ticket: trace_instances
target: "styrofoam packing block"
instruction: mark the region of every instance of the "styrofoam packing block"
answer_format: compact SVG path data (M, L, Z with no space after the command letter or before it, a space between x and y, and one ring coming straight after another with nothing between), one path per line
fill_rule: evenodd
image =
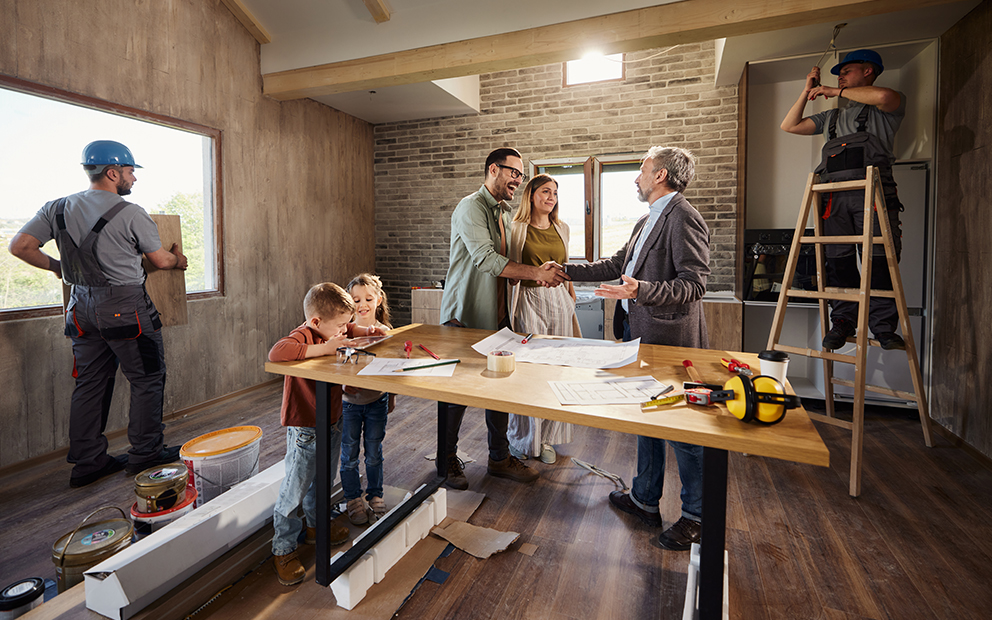
M434 525L434 504L425 502L404 520L403 524L406 535L405 543L407 548L410 548L428 535L431 529Z
M374 558L371 553L366 553L346 571L331 583L332 592L338 605L350 611L364 598L368 590L375 582ZM332 562L344 554L340 551L332 558Z
M399 526L395 528L375 545L369 552L375 560L375 582L379 583L384 579L386 572L396 564L408 550L404 521Z
M439 525L447 515L446 512L446 490L442 487L437 490L432 496L427 499L425 503L433 504L434 508L433 513L434 525Z

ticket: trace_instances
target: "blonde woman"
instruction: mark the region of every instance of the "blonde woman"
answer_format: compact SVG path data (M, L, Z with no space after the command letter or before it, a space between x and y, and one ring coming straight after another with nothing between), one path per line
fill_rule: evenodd
M558 216L557 182L549 175L541 174L534 177L525 187L519 207L511 224L509 259L523 264L539 266L551 260L563 265L568 259L569 227ZM533 281L520 281L510 285L509 295L512 329L517 332L572 337L581 337L575 310L575 293L572 284L550 288ZM572 429L570 424L510 414L507 434L512 454L518 458L539 457L542 462L554 463L557 455L553 446L571 441Z

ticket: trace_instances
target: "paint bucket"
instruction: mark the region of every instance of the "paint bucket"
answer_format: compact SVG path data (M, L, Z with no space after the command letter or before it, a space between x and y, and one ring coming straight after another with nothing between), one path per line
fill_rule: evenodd
M59 538L52 547L52 559L56 566L57 587L60 594L77 584L83 582L83 573L131 544L133 533L133 527L125 512L116 506L105 506L92 512L70 533ZM107 509L119 511L122 517L90 523L86 522L97 513Z
M171 508L162 511L150 513L140 512L140 500L132 506L131 513L134 523L135 539L139 540L161 529L194 509L197 492L195 488L191 486L185 489L184 500L179 504Z
M0 592L0 620L11 620L23 615L42 604L45 588L44 579L35 577L22 580L9 585Z
M197 494L195 506L199 507L239 483L257 474L259 469L259 455L262 429L256 426L241 426L212 432L193 439L185 443L180 450L180 454L192 477Z
M157 513L171 509L184 502L189 474L187 466L182 462L177 462L151 468L138 474L135 478L135 493L138 499L136 505L140 513Z

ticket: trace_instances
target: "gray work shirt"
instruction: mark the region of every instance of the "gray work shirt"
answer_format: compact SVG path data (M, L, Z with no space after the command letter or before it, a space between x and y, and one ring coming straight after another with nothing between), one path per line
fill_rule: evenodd
M99 235L95 248L98 262L109 283L114 286L142 285L145 279L145 273L141 262L142 254L156 251L162 247L157 227L146 211L136 204L130 203L106 225ZM65 212L66 229L78 246L102 215L122 199L117 194L102 190L90 189L67 197ZM34 236L43 245L54 238L58 229L55 216L57 199L45 204L29 222L23 226L19 232Z
M894 138L905 116L906 108L906 96L900 92L900 105L894 112L883 112L874 106L869 106L870 109L866 125L866 131L874 135L880 139L890 158L890 163L894 161ZM856 119L864 104L846 100L848 105L840 109L840 115L837 122L837 136L841 136L856 133L857 129ZM830 139L827 133L830 117L834 110L827 110L808 117L815 123L814 135L823 133L826 139Z

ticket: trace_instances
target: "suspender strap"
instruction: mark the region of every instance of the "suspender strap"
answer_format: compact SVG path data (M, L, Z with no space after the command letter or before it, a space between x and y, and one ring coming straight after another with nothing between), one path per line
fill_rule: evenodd
M870 111L870 106L867 104L862 104L862 108L857 117L856 116L857 128L857 132L866 132L867 121Z
M64 215L64 211L66 202L66 198L62 197L56 204L56 222L58 227L60 231L65 231L66 227Z
M832 140L837 137L836 132L836 127L838 118L840 113L839 109L834 109L832 115L831 113L828 129L828 139Z
M91 234L99 234L105 226L122 210L128 205L127 201L122 200L115 205L101 216L91 230Z

